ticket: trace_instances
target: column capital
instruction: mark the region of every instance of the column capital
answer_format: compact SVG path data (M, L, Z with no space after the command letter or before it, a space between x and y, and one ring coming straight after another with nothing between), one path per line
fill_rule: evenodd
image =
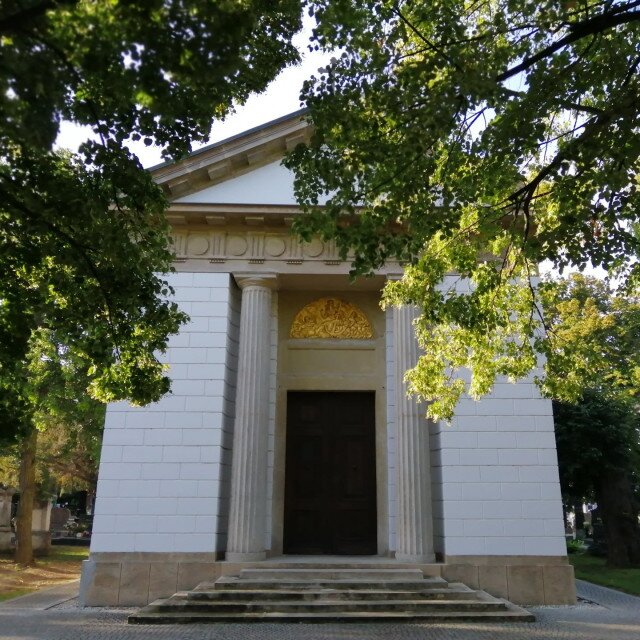
M277 274L273 273L236 272L232 274L238 286L242 289L252 286L264 287L273 290L277 289L278 283L278 279Z

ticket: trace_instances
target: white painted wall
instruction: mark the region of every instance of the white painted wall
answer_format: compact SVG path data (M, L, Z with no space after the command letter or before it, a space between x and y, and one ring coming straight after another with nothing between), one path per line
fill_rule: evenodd
M228 274L195 273L177 273L167 278L175 289L175 299L192 320L171 341L164 359L170 366L169 374L173 381L171 393L158 402L143 408L135 408L124 402L108 406L99 475L91 552L161 551L166 552L213 552L226 529L226 505L219 500L230 444L229 433L233 418L229 400L234 391L224 384L233 366L234 342L230 320L237 319Z

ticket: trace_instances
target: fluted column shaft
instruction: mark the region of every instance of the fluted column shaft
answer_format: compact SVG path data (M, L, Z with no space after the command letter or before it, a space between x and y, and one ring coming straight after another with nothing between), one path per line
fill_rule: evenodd
M424 407L420 407L414 398L407 395L407 387L403 380L406 371L416 365L418 358L418 349L413 322L418 313L414 306L402 306L393 310L394 349L395 375L396 443L397 501L397 530L396 559L407 562L427 563L434 562L429 439L428 424L424 416Z
M235 276L242 292L235 422L233 444L230 513L226 559L235 562L262 560L266 558L265 542L268 432L268 403L270 360L270 332L271 290L275 283L275 276Z

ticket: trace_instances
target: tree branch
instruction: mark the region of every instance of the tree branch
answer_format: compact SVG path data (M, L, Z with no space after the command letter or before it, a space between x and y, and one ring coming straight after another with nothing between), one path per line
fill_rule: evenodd
M4 17L0 19L0 33L21 31L38 19L45 15L48 11L53 10L63 5L73 5L77 4L77 0L43 0L42 2Z
M421 40L426 44L428 48L439 54L446 62L460 71L463 69L443 51L421 33L408 19L401 11L399 6L396 2L394 5L394 11L406 26Z
M569 27L569 34L535 54L527 58L521 63L497 76L497 81L502 82L522 72L566 46L587 36L599 33L620 25L640 20L640 11L628 11L633 8L640 5L640 0L635 0L622 7L608 13L604 13Z
M557 102L558 106L571 110L580 111L594 115L601 115L605 113L604 110L570 101L559 99ZM514 97L525 97L529 94L522 92L505 88L503 91L507 96Z

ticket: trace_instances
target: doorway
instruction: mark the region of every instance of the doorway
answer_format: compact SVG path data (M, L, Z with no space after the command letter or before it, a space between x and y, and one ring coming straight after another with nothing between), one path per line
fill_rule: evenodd
M289 554L375 555L377 552L376 473L375 446L375 392L288 392L287 397L287 421L285 465L285 495L283 551Z

